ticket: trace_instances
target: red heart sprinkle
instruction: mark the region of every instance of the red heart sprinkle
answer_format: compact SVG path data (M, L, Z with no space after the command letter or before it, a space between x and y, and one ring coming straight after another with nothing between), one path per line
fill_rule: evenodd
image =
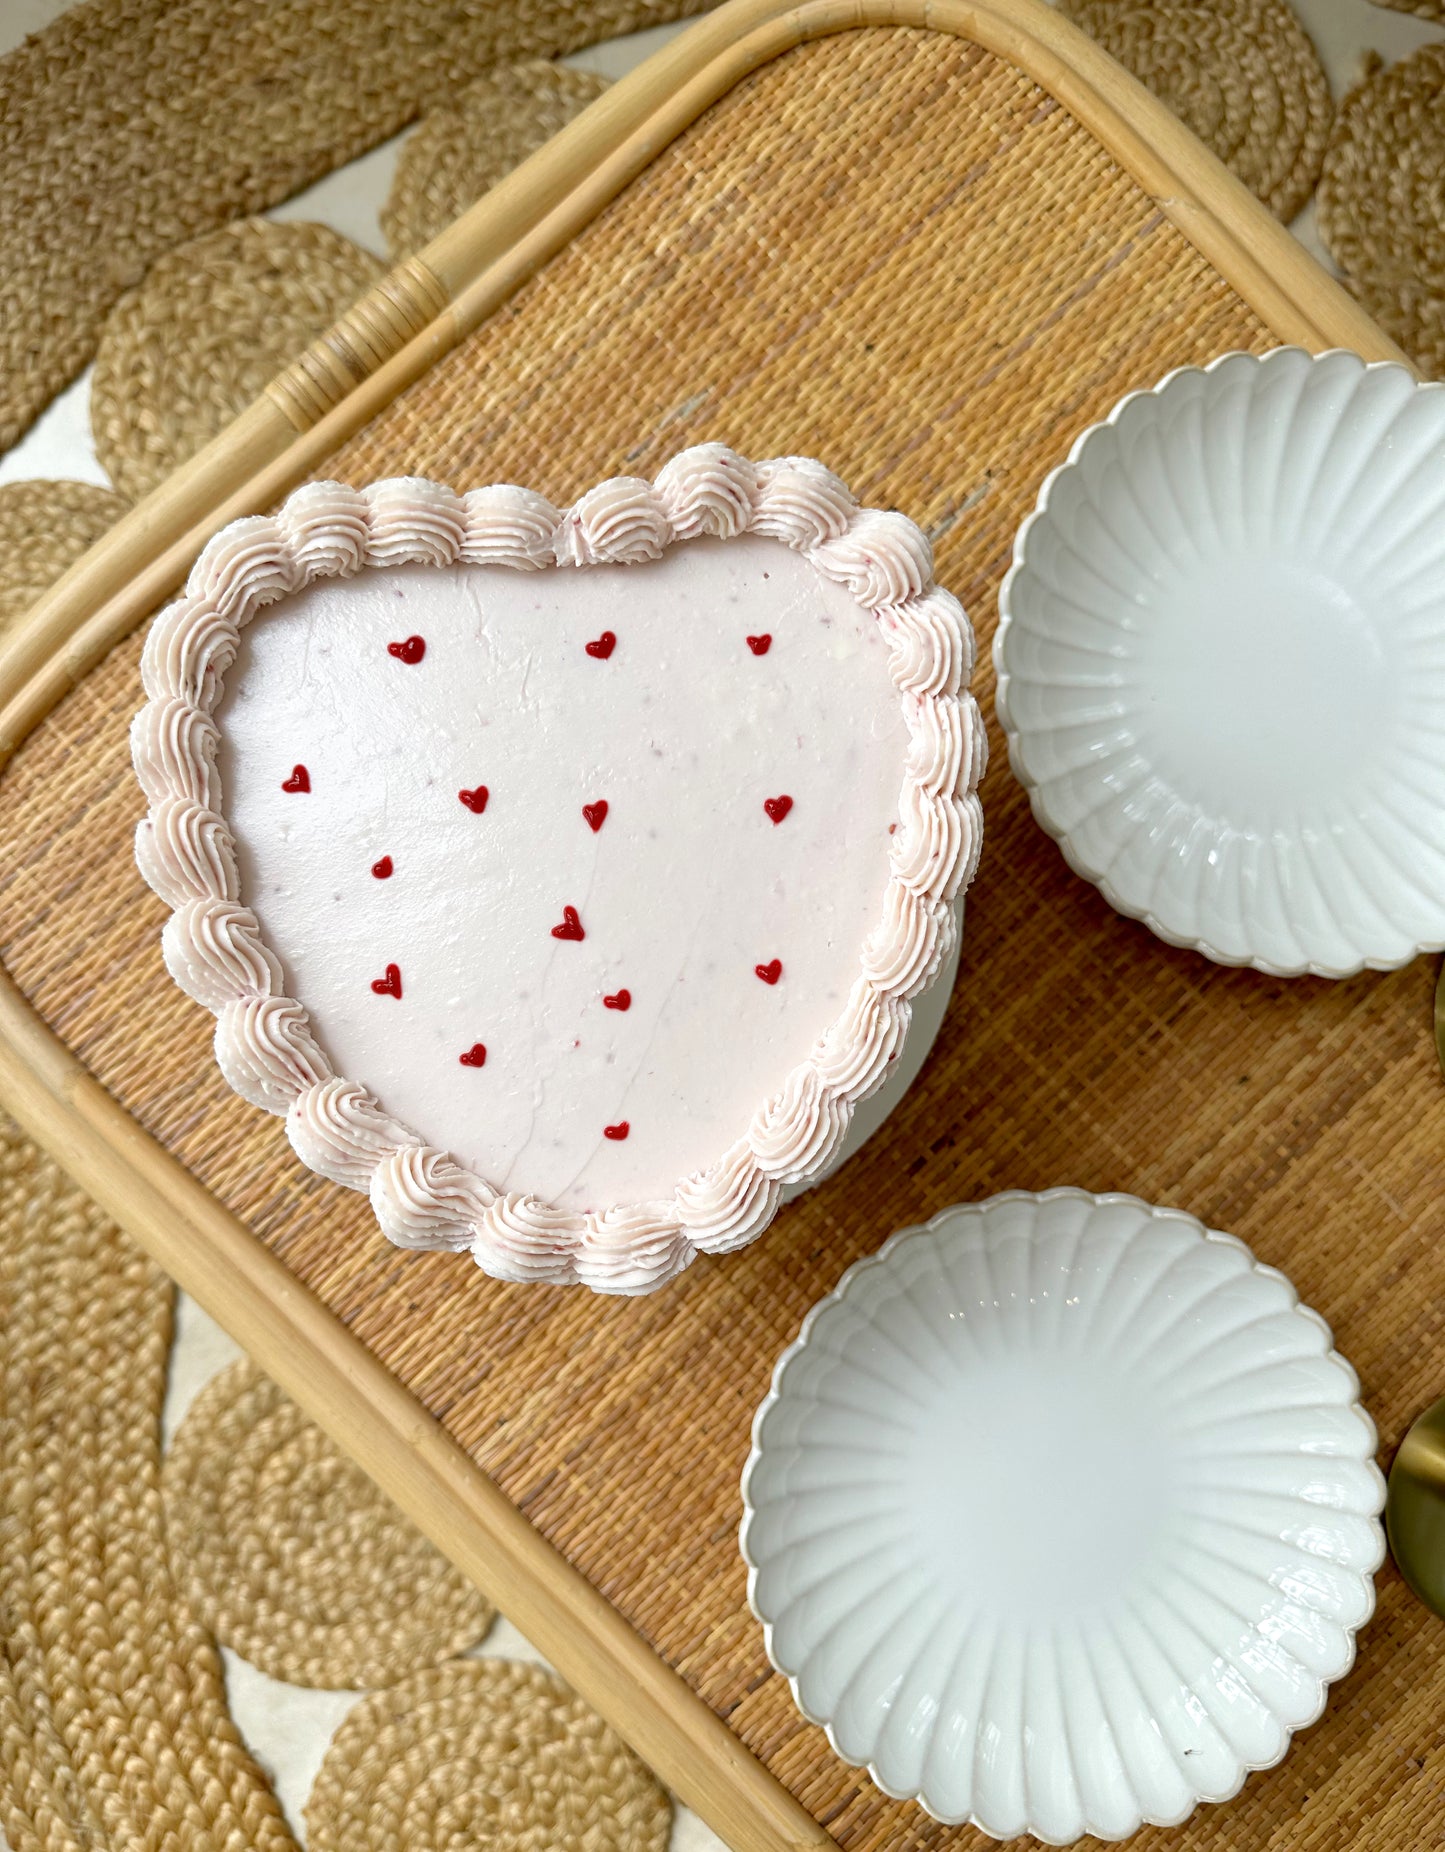
M401 642L388 642L387 647L388 653L409 666L421 662L426 650L425 640L419 635L414 635Z
M625 1120L614 1125L604 1126L604 1135L608 1140L621 1141L626 1139L630 1130L630 1123Z
M780 959L775 958L766 964L760 963L755 966L755 973L757 977L770 986L775 985L779 980L782 974L782 963Z
M563 907L563 922L551 929L552 936L560 940L577 941L584 940L585 934L577 910L571 904Z
M483 813L487 806L489 795L488 786L480 785L472 790L460 789L457 794L461 803L474 813L479 815Z
M772 641L771 633L760 635L748 635L746 639L747 645L754 655L761 657L767 653Z
M609 806L607 800L601 800L595 803L585 804L582 808L584 817L594 833L600 830L608 814Z
M395 963L390 963L386 966L384 978L372 980L371 987L376 994L393 996L399 1000L402 996L401 968Z
M617 640L615 634L609 630L603 632L598 639L586 642L585 651L594 658L605 660L612 654Z
M371 871L374 877L383 880L391 877L394 871L393 859L388 855L381 858L372 865Z
M775 826L779 824L789 813L793 807L794 801L791 796L783 795L778 797L765 799L763 807Z
M484 1044L477 1042L467 1051L462 1053L459 1057L460 1064L477 1068L484 1066L487 1052Z
M629 1009L632 1001L630 991L623 987L617 993L603 996L603 1003L606 1008L624 1012Z
M311 786L307 768L302 764L296 764L289 778L282 781L281 789L291 793L309 793Z

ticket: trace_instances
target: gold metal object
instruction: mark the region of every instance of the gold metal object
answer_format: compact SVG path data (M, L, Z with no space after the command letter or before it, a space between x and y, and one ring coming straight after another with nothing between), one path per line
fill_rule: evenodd
M1435 991L1434 1020L1434 1031L1437 1054L1443 1070L1445 1068L1445 962L1442 962Z
M1391 1551L1405 1580L1416 1595L1436 1613L1445 1616L1445 1398L1440 1399L1415 1420L1398 1449L1389 1474L1385 1522ZM1440 1018L1437 1005L1437 1037Z

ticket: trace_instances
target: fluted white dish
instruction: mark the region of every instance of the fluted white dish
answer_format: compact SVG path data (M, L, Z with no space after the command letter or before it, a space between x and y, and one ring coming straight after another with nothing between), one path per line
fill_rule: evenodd
M1044 484L1000 592L997 705L1015 773L1028 789L1036 818L1117 910L1224 964L1250 964L1276 975L1346 976L1365 967L1392 968L1445 944L1445 385L1420 385L1403 366L1284 348L1261 357L1235 353L1126 397L1105 422L1088 429Z
M1327 1684L1348 1670L1384 1550L1375 1431L1324 1321L1237 1240L1134 1198L1062 1189L951 1208L850 1269L782 1357L758 1415L742 1488L749 1599L801 1711L890 1796L917 1799L938 1820L1060 1844L1182 1821L1200 1801L1226 1799L1322 1712Z

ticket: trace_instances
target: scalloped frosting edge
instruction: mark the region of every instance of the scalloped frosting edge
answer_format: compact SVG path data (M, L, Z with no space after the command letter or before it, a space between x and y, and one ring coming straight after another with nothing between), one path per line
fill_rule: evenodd
M217 1016L215 1054L227 1082L247 1101L284 1117L294 1152L310 1170L368 1195L384 1233L400 1247L467 1250L486 1273L505 1280L585 1285L603 1293L646 1293L678 1275L697 1252L727 1253L758 1237L776 1214L783 1186L816 1179L842 1146L855 1105L880 1085L905 1041L913 998L932 981L957 935L953 900L974 876L983 820L976 788L987 761L986 730L967 686L974 662L973 634L959 602L935 584L930 543L904 515L861 507L835 474L811 459L784 457L756 464L713 442L677 454L652 481L619 476L596 485L565 511L525 488L499 484L462 494L424 478L391 478L361 489L319 481L296 490L276 514L238 519L211 538L179 597L156 616L142 658L146 704L132 722L132 760L150 809L137 830L136 861L145 880L173 910L164 935L165 963L178 984ZM234 838L222 811L214 714L244 626L267 606L318 579L407 564L500 566L520 571L646 562L689 539L751 534L779 540L849 592L878 621L910 741L880 920L860 949L860 973L839 1016L713 1165L680 1181L671 1199L572 1213L525 1195L505 1194L394 1119L365 1089L333 1073L301 1003L282 994L280 967L240 892Z

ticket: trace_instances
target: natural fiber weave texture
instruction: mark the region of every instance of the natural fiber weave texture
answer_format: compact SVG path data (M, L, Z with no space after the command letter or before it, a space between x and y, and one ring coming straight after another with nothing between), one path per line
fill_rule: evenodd
M79 372L94 351L106 312L163 251L236 218L271 206L379 142L502 60L554 55L703 8L705 0L298 0L84 0L0 62L0 151L7 179L0 191L0 451L11 445L50 398Z
M279 1809L230 1722L217 1654L170 1576L160 1493L159 1422L170 1336L172 1291L166 1279L6 1120L0 1120L0 1565L0 1823L12 1852L136 1852L164 1846L191 1852L295 1852Z
M217 433L385 273L382 262L324 225L251 219L236 222L158 259L141 285L121 299L106 321L96 358L91 395L91 424L97 456L119 489L138 499Z
M481 1852L666 1852L671 1822L670 1802L645 1767L601 1721L546 1672L530 1665L488 1660L456 1662L431 1670L361 1702L336 1732L306 1806L309 1852Z
M1314 48L1285 0L1059 0L1060 7L1156 93L1281 220L1289 221L1303 208L1318 178L1333 109L1328 81Z
M106 532L129 506L124 496L94 484L63 480L14 482L0 486L0 633L30 606L92 544Z
M209 1019L174 990L159 959L162 909L134 872L130 842L143 804L128 767L126 729L139 697L139 637L122 644L32 736L0 780L0 830L16 851L0 868L0 957L83 1061L329 1306L851 1852L933 1852L988 1844L886 1799L800 1720L747 1611L737 1546L738 1484L752 1414L808 1306L896 1227L996 1189L1070 1182L1177 1203L1244 1238L1331 1319L1389 1448L1445 1373L1445 1249L1437 1235L1445 1105L1429 1035L1430 970L1420 966L1334 985L1217 969L1115 916L1034 826L995 736L983 868L970 904L959 989L929 1064L886 1130L835 1179L794 1203L753 1250L693 1267L666 1293L627 1304L498 1285L455 1257L398 1253L381 1240L366 1202L300 1171L280 1126L232 1097L212 1064ZM686 443L718 437L752 454L820 454L874 503L899 505L932 532L940 580L965 599L986 647L1015 528L1078 431L1132 387L1231 347L1263 349L1276 339L1064 110L1002 63L945 35L878 29L803 47L759 71L708 114L496 316L323 466L351 482L415 471L469 486L509 478L565 501L608 470L647 473ZM1282 1765L1179 1829L1138 1835L1139 1851L1414 1852L1438 1838L1445 1798L1445 1669L1434 1624L1389 1570L1355 1670Z
M1402 12L1411 13L1428 20L1445 20L1445 0L1373 0L1374 4Z
M345 1689L385 1684L465 1650L483 1638L495 1615L479 1593L255 1365L242 1361L221 1372L198 1394L166 1455L164 1481L172 1563L197 1612L219 1641L277 1679L305 1686Z
M421 248L606 89L607 79L545 60L530 60L498 68L465 89L452 103L429 113L401 149L390 194L380 216L390 252L397 260Z
M1430 377L1445 377L1445 43L1428 45L1388 68L1374 58L1362 82L1343 99L1327 153L1318 195L1319 232L1364 305Z

